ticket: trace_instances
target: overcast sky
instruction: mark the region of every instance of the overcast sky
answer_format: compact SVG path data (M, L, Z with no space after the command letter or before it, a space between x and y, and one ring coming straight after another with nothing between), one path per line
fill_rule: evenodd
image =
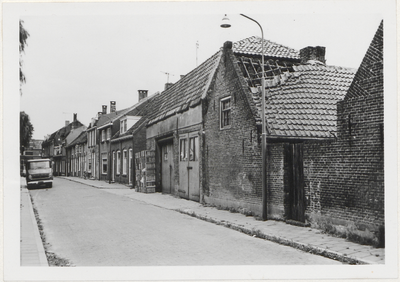
M383 17L379 10L365 4L361 10L359 2L345 1L293 1L269 1L265 2L228 2L206 3L170 2L166 3L40 4L27 5L19 16L30 35L23 59L23 70L26 76L26 84L22 86L21 109L29 115L34 128L33 138L40 139L64 126L66 120L72 121L73 113L77 113L78 119L86 126L105 104L109 107L110 101L116 101L117 110L129 107L138 101L137 91L141 89L148 90L150 95L163 90L166 82L174 82L218 51L225 41L236 41L255 35L260 37L260 29L255 23L239 15L243 13L257 20L263 27L266 39L298 50L307 46L326 46L326 64L354 68L358 67ZM229 29L220 28L221 20L226 12L233 26Z

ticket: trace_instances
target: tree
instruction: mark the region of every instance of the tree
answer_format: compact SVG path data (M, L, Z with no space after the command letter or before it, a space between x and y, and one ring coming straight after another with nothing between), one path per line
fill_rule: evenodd
M23 111L21 111L20 114L20 148L21 154L23 153L24 149L25 148L29 147L30 140L31 140L34 129L33 126L30 121L29 115L27 114Z
M25 49L25 47L27 44L27 40L30 35L29 34L25 29L23 25L24 22L21 19L19 22L19 46L20 58L19 62L20 88L20 93L22 96L21 85L26 82L26 79L24 74L22 70L22 66L23 62L22 61L21 56Z

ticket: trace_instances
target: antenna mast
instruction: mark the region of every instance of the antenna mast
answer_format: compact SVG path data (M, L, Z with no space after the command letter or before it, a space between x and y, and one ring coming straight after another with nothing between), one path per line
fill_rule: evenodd
M166 72L160 71L163 73L167 75L167 83L169 83L169 77L170 75L174 76L175 75L168 73L170 72Z
M198 55L199 43L197 40L196 45L196 68L198 65Z

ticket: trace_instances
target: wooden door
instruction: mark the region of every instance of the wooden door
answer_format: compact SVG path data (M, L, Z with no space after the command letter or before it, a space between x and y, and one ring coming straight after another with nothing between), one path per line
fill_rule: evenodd
M179 195L180 197L195 201L200 201L200 196L199 165L199 138L197 132L186 134L180 136L179 143L179 148L180 152L179 159Z
M287 167L286 165L289 189L289 208L288 215L289 219L296 220L296 221L305 222L305 205L304 184L303 161L303 144L288 144L286 152Z
M174 174L173 149L173 145L172 143L168 143L161 146L161 179L162 193L164 193L171 194L174 188Z
M188 137L189 137L188 142L189 142L188 151L188 168L187 173L188 171L189 194L189 199L195 201L199 202L200 198L199 164L199 138L197 133L190 133Z

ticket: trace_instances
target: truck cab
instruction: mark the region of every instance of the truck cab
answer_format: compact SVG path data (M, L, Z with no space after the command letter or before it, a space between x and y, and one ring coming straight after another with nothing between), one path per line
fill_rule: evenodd
M52 187L53 181L53 174L51 164L51 159L34 159L26 161L26 182L28 188L32 188L35 186L39 186Z

